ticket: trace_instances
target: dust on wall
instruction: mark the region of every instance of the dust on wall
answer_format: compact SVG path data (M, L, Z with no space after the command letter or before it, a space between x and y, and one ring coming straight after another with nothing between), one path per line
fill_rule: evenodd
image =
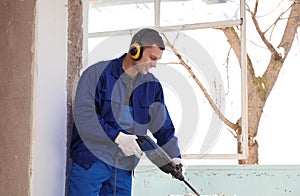
M79 79L80 70L82 66L82 61L83 39L83 6L81 0L68 0L68 56L68 60L67 65L68 63L67 72L68 70L67 87L67 132L68 130L67 138L68 136L67 148L68 149L70 141L73 122L73 117L72 113L73 103L74 96L76 91L77 83ZM69 155L69 151L67 150L67 156L66 171L69 171L69 166L70 162ZM68 180L68 172L66 175L66 189L65 193L67 194Z

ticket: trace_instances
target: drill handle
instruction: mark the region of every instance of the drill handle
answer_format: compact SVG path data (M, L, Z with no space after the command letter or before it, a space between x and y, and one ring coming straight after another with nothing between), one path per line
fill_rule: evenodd
M154 164L161 170L166 173L170 174L175 178L180 180L184 180L184 177L182 173L182 164L176 164L162 148L148 136L144 136L139 136L137 140L137 142L141 149L146 155L150 161Z

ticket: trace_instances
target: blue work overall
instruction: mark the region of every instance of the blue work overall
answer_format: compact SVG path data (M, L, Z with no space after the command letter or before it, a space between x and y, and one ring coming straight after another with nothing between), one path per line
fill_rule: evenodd
M174 134L175 130L164 102L163 90L159 81L150 73L137 75L134 88L131 96L132 102L130 111L126 113L131 119L130 129L126 124L122 124L122 119L124 116L124 102L126 102L126 77L122 68L122 63L126 54L119 58L109 61L98 62L87 69L83 73L78 84L75 100L74 115L74 123L71 142L70 155L72 162L70 172L69 195L76 196L108 195L127 196L131 195L132 171L136 166L139 160L134 156L125 157L120 155L120 150L114 141L120 131L141 136L146 134L147 130L151 131L157 142L171 157L180 157L180 151L178 147L177 139Z

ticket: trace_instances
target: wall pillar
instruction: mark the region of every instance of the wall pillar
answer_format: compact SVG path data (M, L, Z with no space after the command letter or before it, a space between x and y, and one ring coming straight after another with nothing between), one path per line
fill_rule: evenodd
M1 159L0 164L0 191L1 195L30 195L30 180L31 140L33 124L32 112L33 110L33 71L35 67L35 48L34 44L35 34L35 14L36 0L18 1L20 0L3 0L0 4L0 11L1 15L0 20L0 78L0 154Z

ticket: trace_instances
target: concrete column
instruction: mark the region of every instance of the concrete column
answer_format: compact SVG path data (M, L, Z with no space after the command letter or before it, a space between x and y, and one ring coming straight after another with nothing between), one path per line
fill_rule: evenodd
M1 15L0 20L0 83L0 155L1 159L0 164L0 191L1 195L30 195L30 173L31 141L33 122L33 81L34 77L33 72L35 68L35 47L34 43L35 35L35 14L36 0L29 0L25 1L15 0L2 0L0 4L0 11Z

